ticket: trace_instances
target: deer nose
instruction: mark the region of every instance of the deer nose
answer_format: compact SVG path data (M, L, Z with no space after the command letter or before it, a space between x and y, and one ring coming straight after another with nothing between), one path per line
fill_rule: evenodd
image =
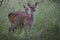
M35 11L34 9L33 11Z

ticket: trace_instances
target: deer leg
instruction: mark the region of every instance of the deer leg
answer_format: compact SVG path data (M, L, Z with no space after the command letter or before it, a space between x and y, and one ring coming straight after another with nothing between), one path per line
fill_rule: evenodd
M30 23L29 26L29 31L31 29L32 25Z
M9 32L12 31L14 32L15 26L16 28L15 23L12 23L9 28Z
M29 26L28 30L29 36L29 40L31 40L32 37L31 30L32 25L30 23Z

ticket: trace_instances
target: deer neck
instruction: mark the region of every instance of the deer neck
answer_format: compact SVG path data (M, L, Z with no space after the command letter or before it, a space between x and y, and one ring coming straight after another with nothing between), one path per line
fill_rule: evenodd
M28 14L30 18L34 18L34 12L32 11L28 13L27 11L26 14Z
M25 12L29 15L29 19L32 21L34 21L34 12L32 10L31 12L27 13L29 12Z
M31 18L34 18L34 12L31 12Z
M33 22L34 20L34 12L31 12L31 17L30 17Z

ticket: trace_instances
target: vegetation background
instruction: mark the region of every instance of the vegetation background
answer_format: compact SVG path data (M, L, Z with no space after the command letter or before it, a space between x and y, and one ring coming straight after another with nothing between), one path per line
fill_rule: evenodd
M26 40L60 40L60 0L3 0L3 3L2 1L1 3L2 0L0 0L0 36L0 40L25 40L25 38L31 36L31 38L29 39ZM29 2L35 3L36 2L38 1L39 3L36 9L35 16L35 24L34 24L32 29L30 30L31 34L28 33L28 35L26 37L23 30L21 33L17 30L15 33L9 33L8 31L9 25L8 14L13 11L19 10L24 11L23 5L24 5Z

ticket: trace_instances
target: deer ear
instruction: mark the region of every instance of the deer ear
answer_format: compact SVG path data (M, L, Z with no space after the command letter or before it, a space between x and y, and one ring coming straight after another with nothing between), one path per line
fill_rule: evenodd
M25 8L26 8L24 4L23 6Z
M30 3L27 3L28 6L30 6Z
M38 2L37 3L36 1L35 6L37 6Z

